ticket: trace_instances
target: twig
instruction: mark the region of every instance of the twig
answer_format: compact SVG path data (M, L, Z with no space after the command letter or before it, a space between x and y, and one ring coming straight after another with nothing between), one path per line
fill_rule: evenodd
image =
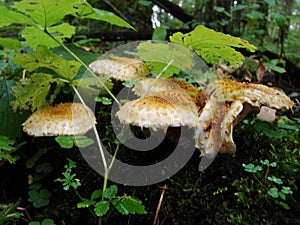
M163 189L162 190L161 194L157 207L155 215L153 222L153 225L157 225L158 223L158 216L162 203L165 191L168 189L170 189L165 185L159 188Z

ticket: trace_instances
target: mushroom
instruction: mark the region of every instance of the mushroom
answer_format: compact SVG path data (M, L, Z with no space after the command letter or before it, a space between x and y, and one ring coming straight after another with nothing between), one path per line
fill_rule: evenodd
M144 62L134 59L122 57L112 56L111 59L103 59L97 60L93 62L89 65L93 72L100 75L107 75L117 80L124 81L128 81L133 80L144 77L149 74L149 68Z
M218 79L210 82L204 92L207 96L207 100L206 104L201 111L198 121L197 129L195 133L196 143L196 147L200 148L202 156L206 156L212 158L217 152L235 154L236 147L232 138L233 126L251 111L259 109L263 105L274 108L279 109L283 108L288 109L292 109L294 102L287 96L283 93L275 89L259 84L239 82L229 79Z
M181 80L174 78L162 78L158 79L152 78L146 78L139 80L137 85L133 88L133 91L136 95L141 96L150 95L156 92L165 91L183 91L185 92L195 101L197 95L199 91L194 85L183 80Z
M116 114L120 121L127 124L131 125L135 125L143 128L143 127L152 128L155 132L157 129L161 129L165 130L169 127L187 126L191 128L195 128L197 124L197 119L198 117L196 104L194 103L189 95L182 91L159 91L138 99L125 103L119 110Z
M23 131L32 136L47 136L70 135L78 135L83 134L90 130L96 122L95 117L91 109L79 103L70 103L62 103L55 106L49 106L38 110L31 115L23 124Z

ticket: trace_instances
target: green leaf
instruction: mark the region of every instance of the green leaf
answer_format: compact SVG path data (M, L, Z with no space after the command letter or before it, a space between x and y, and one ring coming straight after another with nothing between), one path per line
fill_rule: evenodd
M272 63L264 63L264 67L265 66L269 69L279 73L286 73L286 70L284 68L277 66Z
M13 3L15 4L12 6L16 9L32 18L33 20L43 28L45 28L58 23L68 14L72 14L74 11L73 5L78 1L72 0L54 0L50 1L46 0L21 0L23 1Z
M143 0L139 0L138 3L139 4L145 6L149 6L153 3L151 1Z
M15 143L15 140L9 139L9 137L4 136L0 136L0 150L5 150L9 152L13 151L14 149L15 151L15 147L11 146L12 145Z
M0 38L0 46L2 46L2 47L16 50L21 48L22 46L21 42L19 40L11 38Z
M103 190L96 190L92 193L91 198L93 200L101 197L103 192L101 191Z
M95 204L95 201L91 200L86 200L77 204L77 208L86 208L90 206Z
M204 26L198 26L192 31L186 34L182 34L181 32L177 32L170 37L170 41L187 47L195 51L199 55L208 63L217 63L222 60L223 61L230 64L235 67L242 64L245 58L241 53L235 50L235 48L244 48L250 51L254 51L256 47L248 43L248 41L219 32L217 32Z
M75 146L82 148L84 148L88 146L93 144L94 142L94 140L85 136L74 136L74 140Z
M111 185L113 186L108 187L103 194L104 197L110 200L117 194L118 190L117 186L115 185Z
M26 27L22 32L22 37L26 39L27 44L35 50L37 46L41 44L46 46L49 48L57 47L58 46L66 39L64 38L71 38L74 33L75 35L75 27L65 23L59 25L47 28L47 33L45 32L46 30L42 30L36 27ZM58 41L56 41L48 35L51 34Z
M35 52L31 54L21 53L17 55L13 58L15 62L19 64L24 68L31 72L34 71L39 68L45 68L49 69L58 74L64 78L68 80L72 80L75 76L81 65L79 62L72 60L66 60L50 51L46 46L42 45L38 45L36 50Z
M281 190L281 192L283 192L285 194L292 194L293 192L290 187L283 186Z
M110 99L106 97L102 96L104 97L96 97L95 101L96 99L96 102L100 102L104 105L111 105L112 103L112 99Z
M278 198L279 194L278 193L278 189L275 187L273 187L269 189L267 193L269 195L274 198Z
M67 149L69 149L73 147L74 145L74 137L72 136L64 136L60 135L62 136L57 136L55 139L55 140L60 146L61 147Z
M96 215L100 217L101 216L105 215L109 209L109 201L108 201L102 200L104 201L101 201L95 204L95 206L94 211Z
M14 87L12 92L16 99L12 103L12 107L14 111L21 110L31 110L32 112L45 106L49 105L53 102L59 91L60 85L60 81L52 77L52 75L39 73L35 73L30 77L25 79L19 82ZM54 91L50 91L54 89L55 87Z
M19 24L34 25L34 23L31 19L26 16L22 14L9 9L6 7L2 5L0 5L0 10L1 14L0 21L0 27L2 27L7 26L13 24Z
M122 214L126 215L133 214L146 214L147 212L142 204L142 202L138 199L134 197L129 196L125 196L120 199L114 199L112 202L118 211L119 212Z
M255 165L251 163L249 164L242 164L242 167L243 165L245 171L252 173L255 173L259 171L262 171L262 167L260 166L255 166Z
M55 225L54 221L51 219L44 219L42 223L42 225Z
M110 23L111 24L116 25L120 27L123 27L135 30L135 28L133 27L128 23L124 20L118 16L112 13L107 11L94 8L89 4L86 1L85 4L77 4L76 7L77 9L75 14L72 15L79 17L78 16L82 19L91 19L98 20Z
M21 136L22 132L22 128L21 124L25 121L28 116L28 112L21 114L14 112L11 107L11 102L15 100L15 98L12 94L11 92L16 83L15 81L11 80L0 80L0 131L1 135L7 136L13 139L14 139Z
M286 200L286 195L282 192L278 192L279 197L283 200Z
M168 43L161 43L143 42L137 47L138 51L137 53L139 57L149 65L151 66L153 71L158 75L170 62L171 64L163 74L162 77L169 77L173 75L178 73L183 70L189 70L193 68L193 60L191 51L187 48L176 44Z
M58 144L63 148L69 149L73 147L74 145L78 147L82 147L83 148L88 146L94 143L94 140L85 136L57 136L55 139Z
M40 208L49 204L49 199L51 195L51 193L46 189L41 189L40 191L36 190L31 190L28 192L29 196L28 200L29 202L33 202L33 206L36 208Z
M161 27L156 27L153 32L152 36L152 40L165 41L167 36L167 31L165 27L163 26L159 26Z
M35 222L31 222L27 225L42 225L38 222L34 221Z
M283 181L281 179L274 176L269 177L269 175L267 178L268 180L278 184L283 184Z

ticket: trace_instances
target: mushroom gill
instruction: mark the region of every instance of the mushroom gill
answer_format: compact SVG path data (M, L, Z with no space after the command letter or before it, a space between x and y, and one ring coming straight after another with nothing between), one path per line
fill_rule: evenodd
M238 122L250 112L258 109L264 105L272 108L281 109L292 109L294 102L287 96L283 93L275 89L259 84L240 82L228 79L218 79L210 82L204 92L207 96L207 100L206 104L201 111L198 121L197 129L195 133L196 147L200 148L202 156L210 157L214 155L218 152L224 153L235 154L236 148L232 137L233 127Z
M96 122L95 117L91 109L79 103L70 103L62 103L55 106L49 106L38 110L28 117L26 121L22 124L23 128L23 131L32 136L47 136L70 135L78 135L83 134L90 130Z

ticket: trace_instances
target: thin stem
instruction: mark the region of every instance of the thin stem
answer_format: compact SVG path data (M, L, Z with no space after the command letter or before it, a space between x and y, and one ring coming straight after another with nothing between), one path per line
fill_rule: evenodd
M97 80L104 88L107 92L114 100L120 107L121 103L118 100L114 95L106 86L92 70L75 54L66 46L62 43L60 42L45 30L44 32L56 42L62 47L70 54L80 63L81 63L84 68L93 75L93 77L97 79Z
M152 83L148 88L144 94L143 93L142 97L146 96L149 90L155 83L163 74L171 65L174 61L174 59L170 60L169 62L160 72Z
M89 111L87 106L82 98L80 94L74 86L72 86L73 89L78 97L80 101L85 107L90 119L90 121L92 124L93 129L96 139L100 152L104 167L105 171L106 174L107 169L108 169L104 154L104 151L103 151L99 136L97 131L96 126L93 120L94 120L92 115L90 115L90 111Z

